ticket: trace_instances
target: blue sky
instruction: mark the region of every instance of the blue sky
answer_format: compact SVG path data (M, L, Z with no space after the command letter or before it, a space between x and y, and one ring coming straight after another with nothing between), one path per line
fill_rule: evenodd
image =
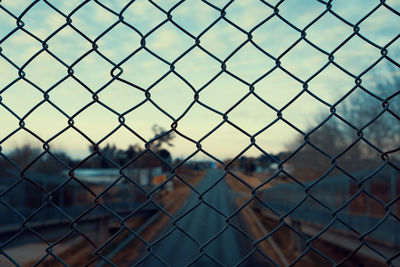
M279 69L260 80L261 76L275 66L274 60L266 56L249 42L226 62L226 69L241 79L222 73L208 86L204 87L221 69L221 64L197 47L175 63L175 70L190 83L192 89L173 72L156 84L157 80L169 71L169 65L142 49L121 65L123 71L122 78L145 89L151 87L151 99L174 118L178 118L193 101L194 91L203 88L198 97L201 101L223 114L249 91L249 85L254 83L255 93L279 110L302 90L302 84ZM43 99L43 94L27 82L20 80L6 90L7 85L18 77L18 70L0 57L0 86L2 102L22 117ZM253 31L253 42L276 58L300 38L301 34L276 16ZM146 38L146 47L169 62L175 61L180 55L194 44L194 40L168 21ZM304 82L328 62L328 57L302 40L280 59L282 66ZM117 65L140 47L140 34L120 23L97 41L98 50ZM247 35L221 19L200 38L200 45L223 61L240 45L247 40ZM334 53L335 62L354 75L359 75L380 57L380 50L356 36ZM328 13L306 30L308 40L330 53L353 33L353 28ZM220 12L198 0L187 0L171 12L174 21L194 36L198 35L219 17ZM276 112L251 95L228 115L230 120L253 135L276 118ZM400 17L384 7L380 8L359 24L361 34L382 47L399 35ZM354 79L331 64L309 83L309 90L319 97L332 104L354 86ZM94 104L73 119L77 127L96 142L118 126L118 116L98 104ZM92 40L117 21L118 17L91 1L71 16L72 24ZM27 78L43 90L47 90L67 75L67 68L44 51L24 68ZM24 28L43 40L65 23L65 18L53 10L44 1L40 1L22 17ZM226 124L201 143L206 150L221 158L234 156L250 143L249 138L233 127ZM91 44L68 25L48 41L49 50L68 65L91 49ZM91 94L70 76L50 92L50 100L70 117L92 100ZM329 112L329 108L308 94L303 94L281 114L303 132L318 122L315 118ZM95 92L111 80L110 72L113 66L93 51L73 67L75 76ZM238 0L226 8L226 17L248 32L275 11L260 1ZM67 117L45 102L25 119L26 127L46 140L67 126ZM119 113L123 113L147 99L142 91L119 81L114 81L98 94L99 100ZM196 103L178 124L178 130L197 141L222 121L222 116ZM123 12L124 20L144 35L166 19L166 15L146 0L136 0ZM169 130L172 120L147 101L125 116L128 125L146 139L152 137L151 126L156 123ZM303 29L327 8L316 0L286 0L279 7L279 14L299 29ZM20 67L41 48L41 43L20 30L1 42L2 53ZM257 143L267 151L275 153L283 149L299 134L283 121L279 121L265 132L256 137ZM349 0L334 0L331 9L353 25L378 5L380 1ZM73 156L82 156L88 153L88 142L76 131L70 129L50 143L53 148L68 150ZM0 106L0 141L18 127L18 120L4 108ZM16 146L29 142L39 146L39 142L26 131L20 131L1 144L5 151L10 151ZM121 129L106 141L123 148L140 141L127 130ZM384 60L363 77L363 85L373 91L376 75L391 75ZM196 150L195 145L178 136L172 149L175 156L185 156ZM15 28L16 20L0 9L0 40ZM18 17L31 1L3 0L0 4ZM67 15L83 1L48 1ZM118 14L124 9L129 1L100 1ZM388 47L390 57L399 62L400 39ZM168 11L178 1L153 1ZM387 0L387 5L400 12L400 0ZM211 1L217 7L223 7L228 1ZM247 154L256 156L259 152L254 149ZM266 1L272 6L278 1Z

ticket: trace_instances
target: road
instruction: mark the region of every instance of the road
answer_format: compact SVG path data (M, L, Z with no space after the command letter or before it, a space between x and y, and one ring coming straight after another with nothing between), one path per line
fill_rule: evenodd
M177 229L172 232L164 239L153 248L153 252L159 256L164 261L171 266L184 266L189 264L201 254L200 247L217 235L226 226L225 217L204 204L202 202L199 206L177 222L178 226L194 239L194 241ZM248 240L233 227L230 227L210 243L203 249L204 255L197 260L192 266L232 266L239 262L247 254L251 247L251 242ZM217 209L227 217L233 212L233 202L230 198L229 193L230 190L224 179L204 195L204 200ZM211 169L203 178L196 188L199 192L203 192L210 187L224 174L222 170ZM188 199L177 217L197 205L200 201L197 194L193 193ZM165 266L155 257L150 257L143 262L144 266ZM167 229L171 229L171 224ZM210 257L218 261L211 260Z

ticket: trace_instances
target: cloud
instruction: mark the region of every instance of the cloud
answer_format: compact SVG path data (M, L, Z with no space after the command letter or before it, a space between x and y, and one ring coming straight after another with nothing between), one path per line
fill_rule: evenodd
M94 2L92 0L82 7L72 15L72 24L86 35L93 40L96 38L107 29L115 22L118 20L118 17L112 14Z
M15 15L18 17L20 13L28 7L30 3L24 0L5 0L1 2L1 5L10 11Z
M132 25L142 33L144 34L150 31L150 30L158 25L168 17L164 14L154 6L150 2L141 0L143 1L135 1L127 8L123 14L125 21L131 25Z
M64 24L66 22L64 17L57 13L52 13L52 14L46 17L44 21L47 28L48 29L52 31L54 31Z
M175 27L171 23L167 23L150 35L147 39L146 45L149 49L171 62L174 60L194 44L194 41L191 39L184 33Z
M247 31L249 31L258 24L273 13L273 9L272 9L263 3L259 1L255 0L242 0L233 2L226 10L227 14L226 17L232 20L236 24Z
M217 18L221 13L201 1L192 1L185 1L175 9L172 11L173 20L188 31L195 36L197 36ZM192 11L196 10L196 12Z
M97 5L97 6L93 8L93 12L94 11L90 17L95 22L99 24L104 24L102 23L108 24L110 25L118 20L118 17L113 14L107 10Z
M1 44L2 50L3 49L2 53L4 53L9 59L19 66L21 66L27 61L36 53L42 48L40 43L27 34L20 30L12 35L6 40Z
M143 50L123 64L123 78L146 88L169 70L168 66ZM171 62L195 42L169 23L146 38L146 47ZM277 70L256 84L256 93L279 109L302 89L302 85L281 71ZM221 64L197 48L188 54L176 64L176 70L186 78L198 89L221 70ZM254 41L277 57L301 36L278 18L273 18L254 32ZM193 92L173 75L151 90L153 99L174 116L179 116L193 98ZM224 21L220 21L201 37L201 45L221 59L225 59L235 48L247 39L245 35ZM227 62L228 70L251 82L275 64L266 56L248 44ZM214 82L201 93L200 100L226 110L248 92L249 87L226 75ZM335 53L335 61L357 75L379 56L379 51L357 37ZM186 1L183 5L172 12L173 20L197 35L220 14L200 1ZM305 80L329 59L303 42L282 58L282 65ZM333 49L352 32L351 28L328 14L307 31L307 38L328 51ZM354 85L354 79L348 77L341 71L332 66L310 83L310 90L328 101L332 102ZM93 39L118 19L92 2L71 17L74 25ZM49 49L69 64L91 48L90 44L67 26L49 42ZM51 98L62 108L72 114L91 100L91 94L70 78L51 93ZM271 13L271 9L256 1L234 1L227 11L227 16L245 29L249 29ZM124 13L125 20L145 33L166 19L166 15L160 12L147 1L137 0ZM74 68L76 75L96 90L111 78L109 72L112 67L93 53ZM222 120L221 116L196 105L181 122L178 127L187 134L199 138ZM266 125L266 118L271 119L277 115L259 102L246 102L231 114L232 119L246 129L254 130ZM149 103L126 116L129 125L147 137L152 137L151 126L157 123L169 128L172 121ZM80 116L78 122L84 131L99 138L118 123L116 116L95 106ZM107 104L122 112L144 99L144 93L127 85L121 86L113 84L99 95ZM22 32L18 32L1 45L5 54L21 66L40 48L40 44ZM116 42L99 41L100 49L114 60L130 53L138 47L138 38L128 38L127 33L133 31L127 28L122 29L117 27L108 36ZM306 4L286 0L280 9L281 15L301 28L318 15L325 7L319 4ZM306 94L283 112L285 118L303 128L308 127L306 119L326 108ZM29 77L37 78L45 89L61 75L66 75L66 70L53 60L40 57L26 70ZM391 13L384 12L360 25L362 31L368 32L373 40L383 40L397 33L393 23L388 23ZM16 109L31 107L44 96L21 84L1 96ZM221 145L234 143L240 146L248 144L249 140L231 127L222 130L223 142L217 137L209 141L219 157L232 156L236 149ZM297 134L282 124L256 140L265 147L277 151L283 148L285 142ZM45 35L55 30L59 24L65 23L63 17L52 12L42 15L38 12L31 15L41 24L31 24L36 32ZM369 10L370 5L361 0L352 4L334 2L334 10L347 17L356 18ZM56 116L52 117L43 110L31 119L35 127L43 127L43 122L57 120ZM15 78L16 70L8 70L0 60L1 86ZM78 136L58 142L78 150L87 144ZM54 3L68 14L80 1L58 1ZM1 3L15 10L21 9L26 2L9 0ZM186 155L192 147L188 145L178 145L173 152ZM15 121L1 110L0 119L8 125L15 125ZM105 3L118 12L127 2ZM133 142L126 133L119 142L126 145ZM387 1L392 6L399 5L400 1ZM27 103L19 107L21 95ZM212 2L222 6L226 1ZM156 2L168 6L172 2ZM49 131L41 133L46 136L51 135ZM385 70L377 70L381 76Z
M208 31L200 38L201 43L200 44L220 59L224 59L230 54L241 44L247 39L245 34L244 34L226 22L221 20Z

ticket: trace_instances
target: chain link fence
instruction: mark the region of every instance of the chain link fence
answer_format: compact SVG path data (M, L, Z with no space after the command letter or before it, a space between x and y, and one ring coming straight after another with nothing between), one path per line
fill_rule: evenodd
M89 0L66 3L48 0L20 1L4 1L0 2L0 66L1 70L0 107L1 122L0 151L1 256L5 266L25 266L21 259L26 250L13 250L13 246L35 243L30 253L38 254L26 266L68 266L76 253L82 261L75 266L105 266L146 265L153 266L214 265L243 266L255 264L312 266L312 259L332 265L353 264L354 255L362 255L361 264L386 264L394 267L400 258L399 177L400 126L399 1L371 1L365 8L352 3L341 4L336 1L239 1L125 1L121 3ZM146 105L156 109L168 125L168 129L154 128L154 137L145 136L139 126L127 122L128 117L138 118L137 110ZM91 151L84 159L72 160L51 146L70 131L89 144ZM221 156L220 148L210 149L204 144L226 126L245 138L245 142L222 136L241 151ZM257 108L272 112L273 118L252 132L252 113L242 113L247 123L235 122L234 111L240 109L252 98ZM125 139L137 140L143 150L133 147L120 157L110 155L112 147L104 145L121 130L127 132ZM275 146L273 136L266 147L260 140L277 125L284 125L286 130L277 135L295 132L285 141L291 145L274 154L268 146ZM205 78L201 72L195 81L186 73L196 72L195 64L177 67L196 50L212 62L201 67L216 70ZM299 113L316 102L325 111L310 128L288 115L291 108ZM8 144L22 132L42 146L34 153L27 148L20 148L18 158ZM177 161L163 148L174 136L194 147ZM26 123L46 104L64 125L60 130L47 122L45 114L37 120L41 129ZM94 106L100 106L113 120L112 124L100 113L93 116L98 120L94 130L78 121ZM212 114L197 119L195 130L186 132L179 127L197 106ZM58 89L66 85L71 91L74 86L84 91L87 98L73 96L64 103L53 99ZM168 86L163 100L158 90L172 75L177 86L184 86L186 92L168 96ZM93 159L112 169L107 175L102 171L88 178L82 169L93 168ZM175 34L168 34L157 44L151 41L164 27L170 27ZM118 82L141 96L136 98L112 88ZM134 241L144 249L132 259L126 251ZM239 92L230 85L217 82L223 76L247 89ZM229 43L228 48L207 37L214 31ZM289 87L277 87L276 82L295 82L296 93L289 96ZM184 5L189 16L203 22L198 24L180 19ZM25 90L33 90L41 95L34 104L26 104L30 97ZM223 110L210 103L222 102L232 96L236 99ZM153 64L144 65L137 59L140 55L151 56ZM302 55L290 56L301 46L312 51ZM163 215L170 227L154 227ZM309 9L308 17L294 19L294 14ZM51 42L60 36L65 48L58 48ZM35 64L44 55L51 63L45 66ZM199 169L206 175L196 185L192 177L199 175ZM188 200L179 200L182 188L188 189ZM95 55L101 62L81 67ZM328 31L333 24L344 27L346 31ZM226 95L221 96L208 89L214 85ZM86 245L93 248L88 254L78 254ZM39 24L49 19L51 27L42 29ZM320 78L327 83L321 88L313 82ZM255 57L270 62L261 66L254 61ZM13 104L10 94L14 89L19 95ZM252 227L262 227L262 234L254 234ZM123 108L117 105L125 99L131 104ZM156 124L156 119L150 114L144 119ZM112 46L101 45L110 35ZM106 92L118 99L108 103ZM156 186L147 181L149 177L157 177ZM326 76L328 69L336 71L337 76ZM72 35L81 40L79 44L68 39ZM371 52L373 59L365 63L367 52ZM281 73L277 80L268 82L277 72ZM246 156L252 149L258 152L257 156ZM67 107L82 103L74 112ZM335 95L334 99L323 94L324 90ZM225 33L219 27L223 24L230 29ZM192 161L200 154L204 162ZM185 208L172 208L175 201ZM245 64L235 68L235 59ZM350 86L343 86L342 80L350 80ZM189 94L190 102L184 102L184 94ZM54 168L52 175L40 174ZM145 175L139 174L139 169L148 169ZM147 79L145 72L151 72L151 81ZM96 139L89 133L99 131ZM249 48L258 54L246 54ZM181 184L168 189L172 182ZM62 69L61 76L52 70ZM208 123L214 115L216 123ZM23 90L16 90L23 81ZM164 66L160 72L156 64ZM143 11L139 4L148 6Z

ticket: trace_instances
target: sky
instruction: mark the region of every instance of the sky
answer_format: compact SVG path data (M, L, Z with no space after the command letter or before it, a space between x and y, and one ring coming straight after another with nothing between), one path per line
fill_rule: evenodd
M187 0L171 11L173 21L195 37L200 36L200 45L221 61L226 61L226 70L237 77L221 72L221 63L197 47L182 55L195 44L195 40L170 22L157 26L168 18L166 14L179 1L157 0L158 9L147 0L125 1L102 0L101 3L118 14L122 12L125 21L135 29L119 23L106 34L101 34L120 19L94 1L90 1L71 15L73 26L98 45L98 51L112 62L106 61L94 50L75 65L76 60L92 49L92 44L70 26L66 26L47 41L48 49L68 66L73 65L74 76L85 84L87 88L71 77L67 77L67 68L45 51L29 61L42 47L41 43L21 30L5 38L16 26L16 19L0 8L0 95L4 106L0 106L0 145L5 153L25 143L41 146L40 142L26 131L21 130L7 138L19 125L19 120L44 99L42 92L53 88L49 93L49 100L65 113L64 114L46 102L35 109L24 119L25 127L45 140L50 140L51 148L67 151L72 157L82 157L89 154L89 142L72 128L53 139L56 134L68 126L68 116L72 116L92 101L92 95L87 89L98 92L99 100L115 112L95 103L74 117L74 125L95 142L99 142L119 125L118 114L124 113L125 123L147 141L154 135L151 129L155 123L169 130L172 122L183 114L194 100L194 91L199 90L199 100L211 109L195 103L178 123L177 130L195 140L199 140L206 151L220 158L232 158L250 144L250 138L227 123L203 140L204 136L222 122L224 114L247 94L252 83L257 95L276 109L272 109L252 94L227 114L229 120L252 136L277 118L277 110L281 109L301 92L303 84L278 68L261 79L259 78L275 67L275 61L263 53L247 40L247 32L252 31L252 41L273 57L278 57L301 38L301 34L275 15L265 23L259 24L274 13L273 8L257 0L236 0L225 9L227 18L241 28L241 31L222 19L213 24L221 13L216 8L223 8L229 1L209 1L216 9L199 0ZM327 12L310 27L306 26L326 10L326 5L314 0L286 0L278 7L280 15L301 30L306 27L306 38L328 53L334 52L334 61L356 77L380 58L380 49L356 36L336 50L339 45L353 33L353 28ZM312 77L329 61L327 56L302 40L280 58L281 65L300 80L308 82L309 91L332 105L354 86L354 78L331 64L316 76ZM359 22L360 33L379 46L384 46L399 35L400 17L382 5L366 19L361 19L381 2L376 0L333 0L332 10L353 25ZM281 112L282 116L303 132L320 122L329 112L329 107L305 92ZM27 30L43 41L66 23L66 19L43 1L39 1L21 17ZM256 143L267 152L276 153L286 149L292 140L301 134L280 119L267 130L256 136ZM363 85L373 92L377 77L395 75L389 70L387 61L383 60L362 77ZM142 141L125 128L121 128L101 144L110 143L122 148ZM175 157L188 156L196 150L196 145L177 135L170 150ZM2 0L0 5L17 17L33 2L24 0ZM112 66L121 63L121 78L145 90L150 88L151 98L169 117L147 100L143 91L111 77ZM82 1L48 0L52 5L65 15L70 14ZM400 40L396 39L388 48L390 58L400 62ZM18 77L18 68L23 67L28 80L35 84L38 88L21 79L9 86ZM161 57L163 61L141 48L141 35L146 35L146 48ZM387 0L386 4L400 13L400 0ZM170 69L171 61L179 75L172 73L160 80ZM245 155L255 156L261 153L252 147ZM244 46L231 56L234 51L245 42ZM268 1L269 5L276 5L278 1ZM5 58L10 59L15 65L10 64ZM205 33L201 33L211 25Z

